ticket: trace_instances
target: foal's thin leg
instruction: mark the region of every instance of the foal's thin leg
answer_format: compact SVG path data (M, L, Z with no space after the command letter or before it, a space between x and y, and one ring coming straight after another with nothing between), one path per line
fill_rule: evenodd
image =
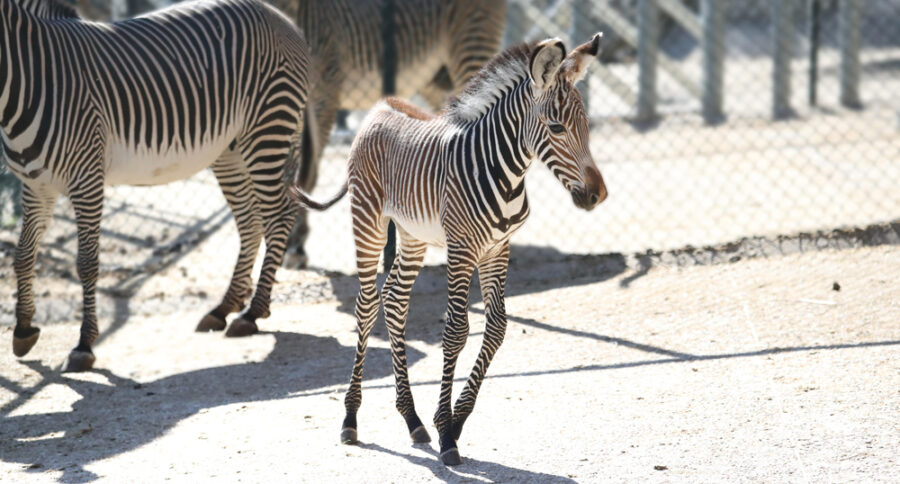
M99 246L100 224L103 209L104 183L102 172L97 171L86 175L73 184L69 196L75 212L78 236L77 271L83 287L83 318L79 343L70 353L66 371L85 371L91 369L95 360L91 347L99 334L96 311L96 285L99 273Z
M469 332L468 313L468 292L475 265L475 256L463 248L450 245L448 249L448 318L443 331L442 341L444 360L439 403L434 421L439 433L441 458L445 465L459 465L461 460L453 434L451 398L453 381L457 359L465 344Z
M16 326L13 335L13 352L17 357L25 356L39 339L40 329L31 324L35 311L33 287L34 275L34 268L38 246L51 218L57 196L43 193L35 190L24 184L22 194L23 216L23 224L15 256L15 270L17 282Z
M478 271L482 294L486 309L486 325L481 349L471 374L454 407L453 424L453 439L458 441L464 422L473 410L480 387L493 357L503 341L507 325L504 295L509 256L509 246L507 242L498 254L481 262L478 267Z
M422 266L427 245L414 240L406 233L400 235L402 240L400 249L393 264L390 275L385 283L383 291L383 302L386 322L391 344L393 369L396 382L396 407L405 420L412 440L417 443L430 442L430 437L415 410L413 396L410 388L406 355L405 330L411 289Z
M259 331L255 320L268 317L270 313L270 298L277 270L281 264L285 248L286 239L294 221L294 207L289 199L283 177L284 162L290 147L290 132L279 132L285 129L276 125L256 134L261 141L253 142L244 145L241 150L248 167L264 228L266 247L265 254L257 286L249 307L241 316L233 321L226 332L226 336L233 337L248 336ZM273 137L282 133L280 140L267 137Z
M262 222L257 209L256 197L247 167L240 153L229 150L220 157L212 167L214 173L234 216L240 239L240 249L233 275L227 291L221 303L204 317L195 329L200 332L225 330L226 325L226 316L243 309L247 299L252 292L252 271L263 233Z
M379 258L386 240L386 223L377 216L369 216L360 212L361 209L355 202L352 209L354 220L354 234L356 242L358 275L360 283L360 289L356 302L355 313L357 320L358 340L354 364L352 369L350 385L345 398L346 415L342 425L341 442L345 444L355 444L358 440L356 415L361 403L361 383L368 338L376 319L379 300L377 290L377 274Z

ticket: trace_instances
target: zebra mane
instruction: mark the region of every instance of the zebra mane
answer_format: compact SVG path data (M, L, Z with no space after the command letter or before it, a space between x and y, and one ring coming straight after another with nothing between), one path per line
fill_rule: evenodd
M80 16L74 8L61 2L61 0L12 0L27 11L39 18L54 20L63 19L80 19Z
M480 117L510 88L518 84L528 77L529 64L531 55L537 43L523 43L509 48L494 57L477 72L467 84L460 94L449 99L445 111L451 118L463 121L472 121Z

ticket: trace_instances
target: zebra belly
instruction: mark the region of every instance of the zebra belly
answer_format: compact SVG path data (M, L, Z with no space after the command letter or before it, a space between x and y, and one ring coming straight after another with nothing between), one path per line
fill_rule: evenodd
M446 247L446 234L439 219L431 220L415 220L407 219L401 216L390 215L391 219L402 229L414 238L431 246L442 247Z
M206 144L190 149L172 147L160 152L144 147L135 149L122 143L114 143L110 146L107 157L105 178L108 185L125 185L148 186L165 184L188 178L213 164L226 150L234 137L223 137L220 139L211 141Z

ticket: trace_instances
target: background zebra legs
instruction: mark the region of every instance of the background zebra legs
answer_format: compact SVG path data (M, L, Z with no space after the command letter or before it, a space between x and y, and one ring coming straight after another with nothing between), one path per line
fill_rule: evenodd
M15 271L17 278L17 287L18 295L16 309L16 325L13 337L13 350L15 355L19 357L26 355L38 340L40 333L40 328L31 325L35 310L33 285L34 277L34 269L38 246L48 226L58 196L54 194L36 192L28 185L24 183L22 194L23 216L23 224L15 256Z
M345 444L353 444L357 442L357 422L356 415L361 403L361 383L368 338L376 319L379 302L377 290L377 273L380 254L386 242L387 220L381 219L381 207L373 207L370 212L366 203L358 204L358 200L377 200L377 198L367 198L367 194L358 194L351 192L354 222L353 226L357 252L357 266L360 288L355 307L355 314L357 319L358 341L354 365L352 369L350 384L345 399L346 415L341 430L341 442Z
M91 369L95 360L91 347L99 334L96 311L96 286L99 273L99 248L100 222L103 210L104 182L102 170L94 170L83 175L71 183L69 198L73 206L76 218L78 239L77 271L83 287L83 308L81 333L78 345L70 353L66 371L85 371Z
M452 426L452 414L451 401L453 380L458 357L464 346L469 332L468 313L468 293L476 262L476 256L463 246L448 243L448 318L443 331L442 341L444 358L441 386L438 408L434 418L434 422L439 434L440 451L442 462L446 465L457 465L461 462Z
M478 271L482 295L485 305L486 323L482 346L474 367L464 389L458 398L454 408L452 427L453 439L458 442L465 419L472 413L479 390L492 359L502 343L504 338L507 325L504 296L509 256L509 243L505 242L496 255L482 261L478 266Z
M427 245L414 239L400 230L401 245L395 259L389 276L383 288L383 301L386 324L391 344L392 362L396 383L396 407L405 420L412 440L417 443L430 442L430 437L415 409L413 397L410 387L406 355L405 332L411 289L423 264Z
M243 310L252 290L252 269L262 239L263 231L262 221L257 211L257 200L247 166L239 152L229 150L217 160L212 169L234 216L240 239L240 250L231 282L221 304L205 316L197 326L196 331L200 332L225 330L226 326L226 318L229 314Z
M240 148L249 169L249 173L263 225L266 247L265 254L257 286L249 307L241 316L233 321L226 332L226 336L233 337L248 336L259 331L255 320L269 316L271 291L275 281L276 271L280 267L284 253L286 240L294 222L295 210L289 199L283 177L283 163L289 151L291 131L287 128L272 124L269 128L256 131L250 138L253 142Z

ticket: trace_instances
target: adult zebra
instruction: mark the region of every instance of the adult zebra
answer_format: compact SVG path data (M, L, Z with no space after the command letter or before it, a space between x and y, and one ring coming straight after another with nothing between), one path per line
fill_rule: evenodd
M266 253L256 292L247 310L227 328L231 337L255 333L256 319L268 316L270 293L294 215L282 178L286 156L300 126L308 92L308 49L303 35L281 12L256 0L195 1L122 22L107 24L80 21L74 13L47 0L0 0L0 134L9 169L23 181L23 226L15 258L18 292L13 348L16 356L26 355L39 338L39 329L30 324L35 311L32 285L37 246L47 226L57 197L66 194L75 210L78 235L77 270L83 286L83 318L79 343L69 356L68 370L91 369L95 359L91 347L98 334L94 291L98 275L99 231L105 184L159 185L184 178L211 166L235 217L242 242L232 281L221 303L202 319L197 330L222 330L228 314L241 310L252 289L251 271L261 239L265 235Z
M304 129L302 149L295 184L310 192L315 187L321 157L340 109L368 110L383 97L383 77L385 65L386 41L392 42L396 55L396 97L409 98L418 93L436 110L446 102L448 96L461 89L475 73L499 51L506 20L506 0L268 0L294 18L306 34L314 61L311 67L312 84ZM285 266L302 267L307 260L303 245L308 232L305 213L301 211L289 238ZM392 2L393 19L385 18L385 5ZM390 29L386 37L385 26Z
M338 196L326 203L314 202L296 188L291 192L304 207L323 210L350 192L360 289L356 304L359 338L350 386L345 399L346 412L341 438L344 443L357 442L357 413L361 400L361 380L367 342L378 308L376 284L377 265L390 218L398 225L401 245L383 290L386 322L390 337L397 394L396 404L415 442L429 442L428 434L416 413L408 379L404 337L410 290L422 265L427 244L448 247L449 316L443 332L444 365L438 409L434 421L440 436L441 460L450 466L461 462L456 445L465 420L471 413L486 370L503 339L506 326L504 295L511 236L523 223L529 212L523 176L534 158L540 159L570 192L576 205L590 211L608 196L605 185L589 151L589 127L580 94L574 85L583 78L589 62L599 54L600 34L568 55L561 41L554 39L510 48L487 64L440 116L432 117L399 100L390 99L373 109L351 148L348 183ZM474 270L478 270L487 316L483 344L470 378L452 409L451 394L456 362L468 335L468 291Z

